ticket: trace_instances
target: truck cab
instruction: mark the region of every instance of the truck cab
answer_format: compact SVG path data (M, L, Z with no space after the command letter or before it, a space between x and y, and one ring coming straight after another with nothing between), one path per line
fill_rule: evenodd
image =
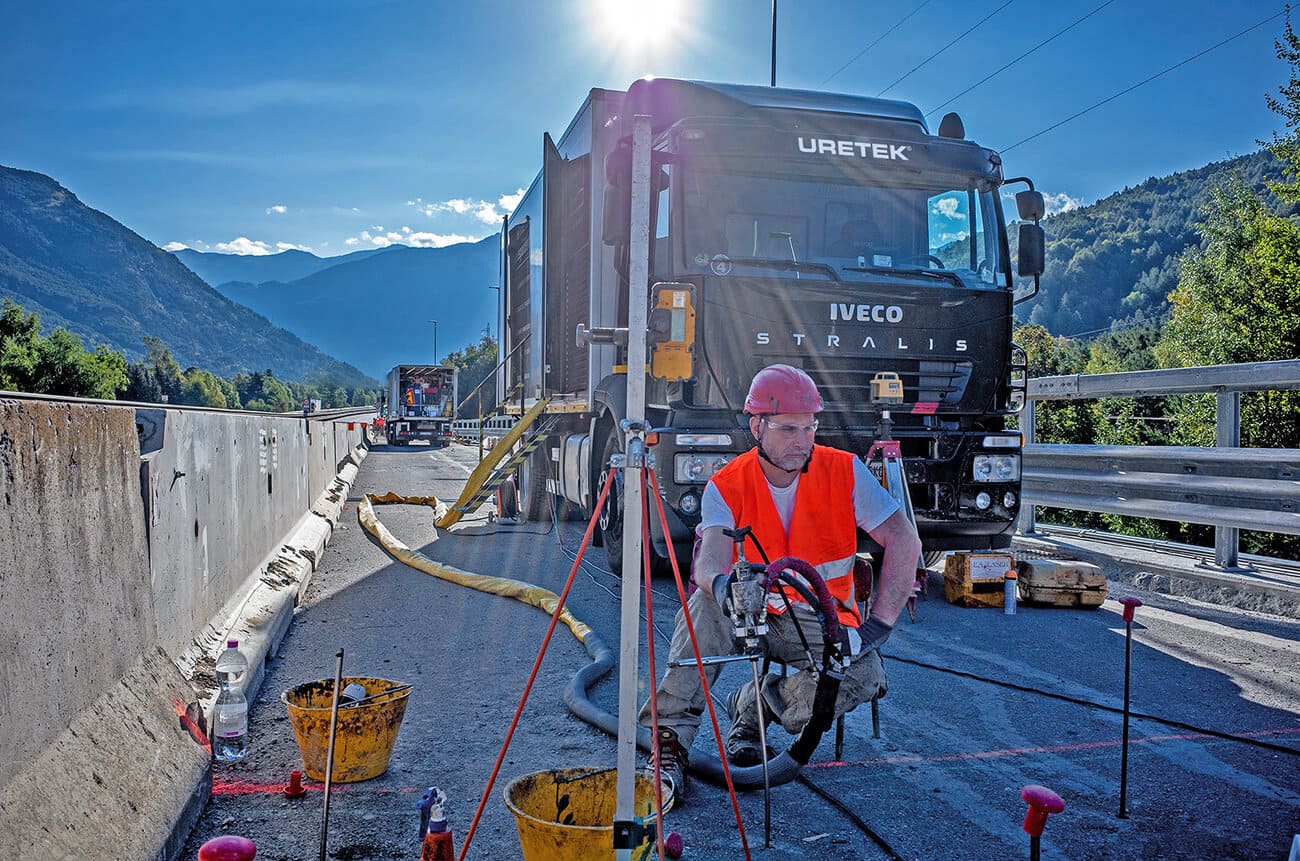
M657 553L689 546L704 484L717 469L754 444L741 412L748 382L761 367L779 362L801 367L815 379L826 403L816 441L865 455L880 432L882 406L871 398L873 378L901 382L902 401L889 405L893 436L900 441L918 528L927 551L1008 547L1020 501L1020 438L1006 423L1023 401L1024 358L1011 342L1014 273L1036 276L1041 270L1041 241L1022 243L1022 259L1013 267L999 191L1004 182L1000 155L965 139L958 121L945 120L938 135L930 134L920 109L904 102L773 88L654 79L635 82L626 94L595 91L557 146L547 138L544 171L508 222L503 238L505 349L530 338L501 383L522 382L526 393L571 403L579 417L549 450L549 491L588 507L622 441L618 426L626 390L626 354L619 345L575 345L573 326L627 326L630 162L629 119L638 113L653 118L650 209L651 363L647 384L648 418L658 431L655 469L670 516L670 535L654 535ZM620 525L617 488L600 521L608 542Z

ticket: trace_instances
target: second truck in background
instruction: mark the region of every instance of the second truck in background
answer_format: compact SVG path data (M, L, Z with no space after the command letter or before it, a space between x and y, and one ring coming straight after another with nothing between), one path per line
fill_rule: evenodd
M398 365L389 372L381 402L381 412L385 421L386 438L389 445L406 445L415 440L426 440L434 447L442 447L450 444L457 401L457 368L447 365Z

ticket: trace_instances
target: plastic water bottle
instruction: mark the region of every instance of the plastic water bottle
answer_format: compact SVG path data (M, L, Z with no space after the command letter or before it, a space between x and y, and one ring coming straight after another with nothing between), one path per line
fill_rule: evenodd
M248 705L243 689L243 684L248 672L248 662L238 648L238 640L227 641L227 647L217 658L215 669L220 691L214 706L213 755L216 760L226 762L242 759L247 751Z
M1018 575L1014 569L1011 569L1006 572L1004 580L1004 613L1008 615L1014 615L1016 610Z

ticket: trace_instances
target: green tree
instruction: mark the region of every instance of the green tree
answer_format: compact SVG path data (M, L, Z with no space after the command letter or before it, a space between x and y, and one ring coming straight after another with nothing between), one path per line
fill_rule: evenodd
M453 365L458 369L458 396L463 400L467 398L470 392L487 378L497 364L497 344L486 332L478 344L470 345L461 350L453 352L446 357L445 363ZM467 416L477 415L480 410L484 412L490 411L496 404L496 391L492 382L488 381L482 385L472 399L465 406Z
M1289 81L1278 90L1280 98L1269 95L1265 96L1268 107L1284 119L1286 130L1283 134L1274 130L1270 141L1258 141L1259 145L1266 146L1284 165L1284 173L1288 181L1270 183L1270 187L1281 199L1300 202L1300 39L1293 29L1288 4L1284 32L1281 39L1275 41L1276 56L1290 66Z
M1300 358L1300 224L1275 214L1252 191L1238 182L1216 190L1204 224L1205 246L1184 256L1178 288L1170 295L1173 313L1155 352L1163 367L1227 364ZM1242 395L1241 444L1251 447L1300 448L1300 392L1249 392ZM1212 445L1214 441L1214 395L1194 395L1171 399L1172 439L1178 445ZM1243 545L1248 549L1273 555L1288 555L1300 550L1300 538L1243 532Z
M231 408L235 405L228 402L223 382L213 374L195 367L186 368L182 376L182 402L189 405L221 409Z
M80 337L62 328L55 329L48 337L41 336L39 318L35 313L27 314L22 307L6 298L0 317L0 388L43 394L111 399L127 384L126 359L102 344L93 352L85 351Z

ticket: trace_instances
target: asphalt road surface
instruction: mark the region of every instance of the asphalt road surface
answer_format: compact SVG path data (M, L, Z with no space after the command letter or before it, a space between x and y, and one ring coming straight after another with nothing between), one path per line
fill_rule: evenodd
M772 848L764 848L763 792L742 792L740 806L751 857L769 859L997 859L1029 857L1020 787L1040 783L1061 794L1067 807L1048 821L1041 852L1044 859L1284 859L1300 824L1300 622L1145 593L1134 624L1132 710L1129 760L1129 819L1118 819L1124 631L1115 589L1099 611L1021 608L1016 615L947 606L936 574L914 624L902 621L885 649L891 691L881 702L881 739L872 738L869 708L848 715L843 760L835 763L829 735L797 781L771 790ZM414 683L388 772L371 781L337 786L331 801L329 858L418 859L417 799L432 784L449 795L448 817L459 852L549 623L547 614L521 603L450 584L395 562L357 523L356 503L365 492L455 498L476 461L476 449L455 445L447 449L376 447L364 462L346 511L251 710L250 753L241 763L214 766L214 793L183 854L191 860L204 840L228 832L255 840L260 861L318 858L323 787L310 780L306 797L290 801L279 791L300 759L280 693L301 682L333 677L337 649L345 649L344 672ZM526 773L579 766L614 766L614 741L566 711L562 689L589 657L562 626L556 631L469 850L469 859L520 858L520 841L501 794L508 780ZM487 508L450 530L438 531L427 506L376 506L377 517L399 538L431 559L479 573L512 577L559 591L572 568L585 523L490 523ZM726 790L695 780L685 803L667 814L666 827L683 835L686 859L745 858ZM576 576L568 607L618 653L618 580L606 568L603 548L591 548ZM664 660L677 604L675 585L654 580L658 659ZM595 703L616 712L616 673L592 691ZM726 669L714 693L719 701L749 673L742 664ZM707 729L696 742L696 753L716 743ZM647 692L644 638L640 688Z

